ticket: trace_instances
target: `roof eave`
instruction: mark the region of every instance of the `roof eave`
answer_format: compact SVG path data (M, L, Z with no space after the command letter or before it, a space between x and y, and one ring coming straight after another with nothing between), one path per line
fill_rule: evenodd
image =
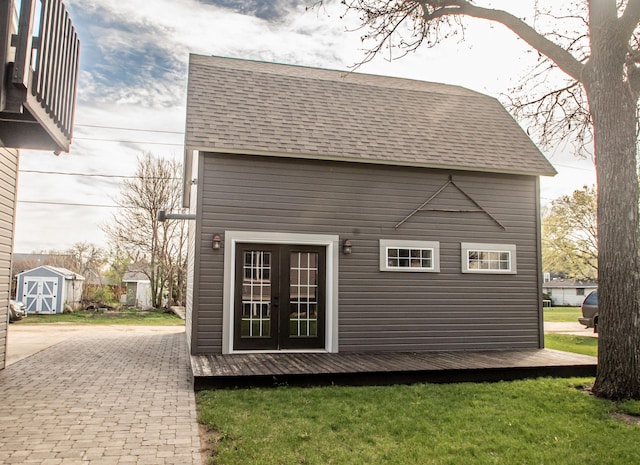
M456 165L405 161L377 159L342 156L327 155L323 154L286 153L249 149L238 149L226 147L211 147L192 145L187 145L185 151L185 166L191 166L191 158L188 154L193 154L197 152L222 153L226 154L251 155L270 157L316 160L342 162L394 166L414 167L446 170L469 171L502 174L533 176L546 176L551 177L556 176L557 172L549 163L549 169L537 171L529 170L521 170L499 169L487 167ZM183 186L185 190L183 199L188 198L187 193L187 184L185 175Z

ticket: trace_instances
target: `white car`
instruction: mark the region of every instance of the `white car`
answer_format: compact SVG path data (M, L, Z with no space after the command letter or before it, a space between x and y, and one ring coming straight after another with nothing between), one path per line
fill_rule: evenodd
M18 321L27 316L26 308L25 304L19 301L14 300L10 300L8 320L10 323Z

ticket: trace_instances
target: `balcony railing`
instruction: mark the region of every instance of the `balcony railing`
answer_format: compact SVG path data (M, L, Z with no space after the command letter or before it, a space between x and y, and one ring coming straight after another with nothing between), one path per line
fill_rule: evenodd
M68 151L72 136L78 72L80 44L75 30L64 5L61 0L22 0L20 15L17 26L9 19L15 17L12 0L0 0L0 17L8 18L0 23L0 57L2 61L0 99L0 146ZM38 6L40 12L38 23L34 21ZM34 22L38 27L37 35L33 36Z

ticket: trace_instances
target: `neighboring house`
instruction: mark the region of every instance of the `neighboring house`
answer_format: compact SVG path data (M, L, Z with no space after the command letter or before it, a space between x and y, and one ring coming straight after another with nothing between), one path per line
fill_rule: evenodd
M543 292L549 295L553 304L557 306L580 306L587 295L598 287L597 283L591 282L579 281L567 279L552 279L554 280L545 281L543 285Z
M187 103L184 203L196 220L190 222L187 303L187 337L192 354L224 354L247 351L316 351L331 352L468 350L538 348L543 346L540 241L539 175L555 175L551 165L496 99L461 87L403 79L251 61L191 55Z
M72 255L62 254L32 253L13 253L13 272L17 274L23 271L44 265L65 267L72 259Z
M14 233L15 206L20 148L50 150L57 153L69 150L72 134L78 68L79 40L64 6L60 0L20 1L21 9L19 18L13 0L0 1L0 199L0 313L0 369L5 368L7 316L11 285L11 267ZM35 10L40 12L39 20L35 20Z
M128 306L140 308L146 310L153 308L151 294L151 283L148 277L144 272L138 271L127 271L122 278L126 288L126 299L125 304Z
M65 268L47 266L45 265L18 274L16 295L18 300L22 301L25 305L28 313L47 314L63 313L65 304L75 308L81 304L83 286L85 278L78 274Z

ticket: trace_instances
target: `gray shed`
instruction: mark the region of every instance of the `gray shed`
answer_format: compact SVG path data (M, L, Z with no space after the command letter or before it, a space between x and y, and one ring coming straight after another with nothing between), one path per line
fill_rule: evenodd
M536 349L543 346L539 176L556 174L552 166L496 99L458 86L412 80L244 60L192 55L190 60L185 148L184 203L196 220L190 221L186 329L192 355L256 352L408 352L519 349Z
M28 313L41 314L48 314L63 313L65 303L73 306L78 305L81 301L84 277L65 268L48 266L44 265L17 274L17 287L16 294L17 300L21 300L26 306Z
M153 308L151 296L151 283L149 277L143 271L127 271L123 277L123 282L126 287L126 298L125 302L127 306L136 307L146 310Z

